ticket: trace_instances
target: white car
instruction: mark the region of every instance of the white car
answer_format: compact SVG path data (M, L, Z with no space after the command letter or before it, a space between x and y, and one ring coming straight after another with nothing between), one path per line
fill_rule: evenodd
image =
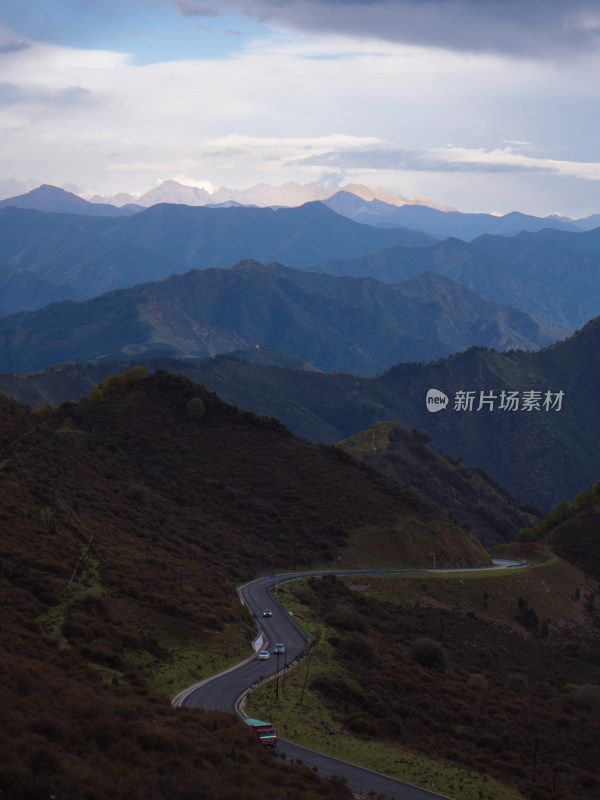
M263 651L259 651L257 658L260 660L266 660L270 658L270 654L268 650L261 650Z
M276 654L281 654L285 653L285 647L283 643L276 643L273 647L273 653Z

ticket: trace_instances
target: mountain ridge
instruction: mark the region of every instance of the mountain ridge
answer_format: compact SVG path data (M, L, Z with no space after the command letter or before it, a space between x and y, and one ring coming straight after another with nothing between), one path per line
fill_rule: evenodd
M405 247L396 245L353 259L334 259L314 264L311 269L336 275L369 276L387 282L407 279L410 275L426 270L444 275L468 287L483 297L522 308L535 316L573 329L580 327L600 311L600 284L597 279L600 262L600 237L596 231L574 232L546 229L538 232L522 232L510 237L486 234L468 243L452 237L425 247Z
M366 200L347 191L341 190L322 201L334 210L354 220L382 227L391 227L400 226L429 233L440 239L454 237L465 241L469 241L485 233L490 234L513 235L522 231L534 232L546 228L552 228L576 232L581 230L577 221L554 215L542 218L513 211L503 215L494 215L482 213L462 212L452 209L443 210L426 205L416 204L392 205L379 198Z
M104 203L92 203L71 192L48 184L44 184L24 194L0 200L0 208L7 206L29 209L47 212L64 213L70 213L83 215L117 217L129 215L137 212L141 208L132 204L128 204L118 207L112 204Z
M67 301L32 311L0 318L0 369L7 372L27 373L64 360L93 361L148 355L174 355L199 358L258 345L288 352L322 369L374 374L400 361L430 360L477 343L498 347L538 347L567 332L541 323L518 310L483 301L463 287L435 274L424 274L404 284L383 284L371 279L342 278L247 260L229 269L194 270L127 289L119 289L83 302Z
M216 392L226 401L240 407L281 419L290 429L307 440L334 443L363 431L375 424L390 421L427 433L432 447L439 452L451 454L471 467L480 467L514 495L547 511L598 481L598 461L595 443L600 435L600 416L597 400L600 390L600 316L565 340L535 352L514 351L503 353L475 347L436 362L398 365L372 379L341 372L331 373L285 365L285 357L266 354L262 365L232 354L196 362L165 358L144 362L129 359L93 365L59 365L31 375L0 374L0 390L33 405L77 399L108 373L125 370L133 363L147 363L150 368L181 372ZM519 399L525 391L539 391L539 410L502 411L498 406L502 392L515 392ZM426 395L432 387L445 393L449 401L447 410L434 414L427 410ZM456 391L473 391L472 411L454 411ZM542 404L547 391L564 393L560 410L545 410ZM495 395L494 407L477 412L481 393Z

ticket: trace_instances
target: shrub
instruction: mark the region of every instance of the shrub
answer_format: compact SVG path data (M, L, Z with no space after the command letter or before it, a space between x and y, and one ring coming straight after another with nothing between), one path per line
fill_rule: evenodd
M362 666L369 667L374 665L376 661L375 652L371 643L367 640L365 636L357 632L352 632L347 634L337 641L335 645L341 658L361 664Z
M508 688L515 692L520 693L525 692L528 688L528 683L527 679L524 675L516 673L512 673L507 676L506 681Z
M585 684L574 690L571 696L571 700L575 706L589 710L595 710L600 709L600 686L592 684Z
M325 615L324 620L327 625L343 631L357 631L361 633L365 633L367 628L365 621L362 616L349 606L341 604L338 604L329 612Z
M488 690L488 683L486 679L483 675L477 673L471 675L468 680L468 686L473 689L478 691L485 692Z
M147 501L150 495L150 493L148 489L142 485L138 484L129 484L125 490L125 497L130 500L135 502L139 505L144 505Z
M441 643L426 637L421 637L414 642L411 648L410 655L411 659L422 666L431 669L444 670L448 663L448 655L446 650Z
M104 382L96 386L89 395L90 402L98 402L106 397L112 396L123 390L129 385L139 381L148 375L148 368L141 365L136 365L126 372L119 374L108 376Z
M187 415L193 418L198 418L203 416L206 412L204 401L199 397L195 397L188 401L186 407L186 411Z

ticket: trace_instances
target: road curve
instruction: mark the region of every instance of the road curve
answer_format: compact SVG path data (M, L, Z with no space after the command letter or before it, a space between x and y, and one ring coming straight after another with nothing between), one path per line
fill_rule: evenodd
M308 637L269 591L274 585L304 577L315 577L329 574L346 575L432 573L444 573L468 571L464 570L381 570L311 571L273 575L255 580L237 589L241 600L257 618L260 632L255 644L257 651L280 641L285 643L286 653L280 656L273 655L267 660L257 660L257 653L230 669L188 687L175 696L172 701L173 705L231 712L241 717L245 716L241 708L246 694L256 685L280 673L303 656L308 646ZM317 770L321 776L344 776L350 789L357 795L366 795L371 791L399 800L439 800L441 795L325 755L285 740L279 739L279 751L289 761L299 761ZM525 566L526 562L509 559L493 559L495 565L475 571L501 569ZM272 616L263 616L263 611L268 608Z

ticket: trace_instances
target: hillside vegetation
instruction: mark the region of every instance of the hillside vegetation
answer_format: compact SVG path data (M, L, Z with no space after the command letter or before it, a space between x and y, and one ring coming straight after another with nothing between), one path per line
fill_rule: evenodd
M0 789L7 797L38 798L65 793L97 800L135 798L259 798L348 797L345 787L279 764L258 749L242 724L225 715L172 711L168 700L177 690L248 655L255 624L237 598L236 584L270 570L327 564L334 557L349 565L366 556L370 536L380 542L392 563L426 565L426 549L437 546L449 562L485 564L489 559L475 539L416 496L355 463L343 452L297 439L277 421L237 410L185 378L136 370L108 378L84 400L38 413L0 396L0 517L3 527L0 561L2 630L0 634L3 722L0 731Z

